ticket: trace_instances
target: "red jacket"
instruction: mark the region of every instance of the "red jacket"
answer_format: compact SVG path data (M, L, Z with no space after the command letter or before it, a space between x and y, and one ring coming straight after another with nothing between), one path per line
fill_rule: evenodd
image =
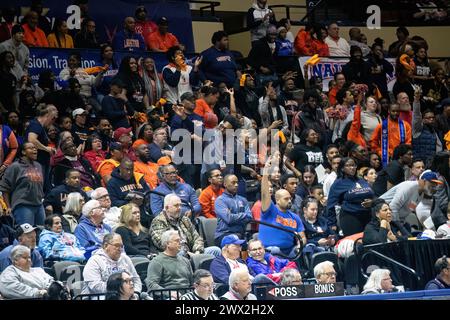
M298 33L295 39L294 46L295 52L300 56L312 56L317 53L319 56L325 57L330 55L328 45L324 42L317 39L312 38L309 32L308 32L303 29L301 29Z
M106 158L106 152L102 150L96 152L93 150L91 150L84 153L84 157L89 161L93 169L97 172L97 170L99 166Z
M309 32L304 29L301 29L298 33L295 39L294 44L294 48L296 53L300 56L311 56L315 54L314 51L313 40Z

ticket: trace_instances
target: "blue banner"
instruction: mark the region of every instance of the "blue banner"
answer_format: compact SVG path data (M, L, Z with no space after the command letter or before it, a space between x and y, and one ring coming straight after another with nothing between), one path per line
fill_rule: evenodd
M88 15L96 21L96 31L98 34L101 42L111 42L115 34L123 28L123 22L125 17L130 16L134 16L136 5L144 5L147 10L147 19L157 21L160 17L165 16L169 22L169 31L177 37L180 42L184 44L188 52L195 52L193 37L191 13L188 0L151 1L123 0L91 0L89 3ZM73 4L73 0L45 0L43 13L49 18L53 26L55 18L68 19L70 14L66 13L67 8ZM16 7L18 14L17 21L21 21L23 15L28 12L31 0L1 0L1 7Z
M100 50L90 49L85 49L81 50L77 49L68 49L30 48L30 53L29 74L35 82L37 81L40 73L45 70L51 70L58 77L61 70L67 67L67 60L70 54L74 52L80 53L82 58L81 64L83 68L89 68L95 66L103 66L100 55ZM168 62L164 53L155 53L145 52L143 57L152 57L155 61L156 67L160 73L162 69ZM114 60L118 67L124 56L130 55L130 52L124 51L114 51ZM191 59L195 56L187 54L186 59ZM187 60L187 64L191 64L192 60ZM136 58L140 57L134 55Z

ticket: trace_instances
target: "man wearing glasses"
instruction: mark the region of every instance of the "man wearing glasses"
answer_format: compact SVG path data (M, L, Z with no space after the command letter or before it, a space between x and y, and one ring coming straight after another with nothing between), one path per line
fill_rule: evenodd
M212 276L209 271L203 269L195 270L194 277L194 291L184 294L179 300L218 300L218 297L212 292L215 288L215 284Z
M429 290L448 289L450 288L450 258L444 255L444 256L438 259L437 260L435 264L435 269L438 274L437 274L436 278L428 282L425 287L425 290Z
M286 259L281 259L266 252L264 246L260 240L250 240L248 243L249 258L246 260L248 268L252 269L256 275L261 274L267 275L271 280L277 283L280 281L282 272L287 269L292 268L296 269L296 264L294 261L290 261Z
M318 284L325 284L336 283L336 278L337 274L334 268L334 264L332 262L328 261L324 261L324 262L317 264L314 268L314 276Z
M111 233L112 231L111 227L103 222L105 216L105 212L98 200L90 200L83 206L82 211L83 214L74 232L74 234L81 244L86 250L85 256L88 260L92 252L100 248L105 236Z
M220 196L221 196L225 189L223 187L223 175L219 169L212 169L207 173L208 177L209 186L202 191L199 197L199 201L201 205L202 209L202 215L207 218L216 218L215 207L214 209L215 200Z
M180 182L177 168L172 164L161 166L158 173L161 183L154 191L167 195L174 192L182 201L181 216L187 215L189 217L193 214L196 216L201 213L201 207L195 190L189 184ZM163 209L163 205L164 197L156 194L151 194L151 209L154 216L158 215ZM190 207L187 203L191 204L193 209L193 213Z
M135 291L141 292L142 288L142 284L140 279L130 258L124 253L122 239L120 235L115 233L110 233L104 236L103 241L102 248L96 251L88 261L83 271L84 285L82 292L82 294L106 293L107 281L110 275L116 272L125 271L131 275Z

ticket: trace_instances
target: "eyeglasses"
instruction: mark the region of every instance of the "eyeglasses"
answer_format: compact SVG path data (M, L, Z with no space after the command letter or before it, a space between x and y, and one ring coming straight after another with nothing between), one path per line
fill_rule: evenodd
M113 246L118 249L122 249L124 247L123 244L119 244L117 243L115 244L111 243L107 243L112 246Z
M198 283L196 284L204 289L214 289L218 286L217 285L216 283L208 284L204 283L206 284L200 284Z

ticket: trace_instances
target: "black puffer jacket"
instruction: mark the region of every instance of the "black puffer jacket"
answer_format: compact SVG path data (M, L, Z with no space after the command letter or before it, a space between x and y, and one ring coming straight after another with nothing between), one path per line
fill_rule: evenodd
M444 177L440 176L440 180L444 181L444 185L440 188L436 192L433 197L433 201L431 211L431 217L433 222L436 229L437 230L439 226L446 223L448 219L447 218L447 210L449 201L450 193L450 188L448 183Z

